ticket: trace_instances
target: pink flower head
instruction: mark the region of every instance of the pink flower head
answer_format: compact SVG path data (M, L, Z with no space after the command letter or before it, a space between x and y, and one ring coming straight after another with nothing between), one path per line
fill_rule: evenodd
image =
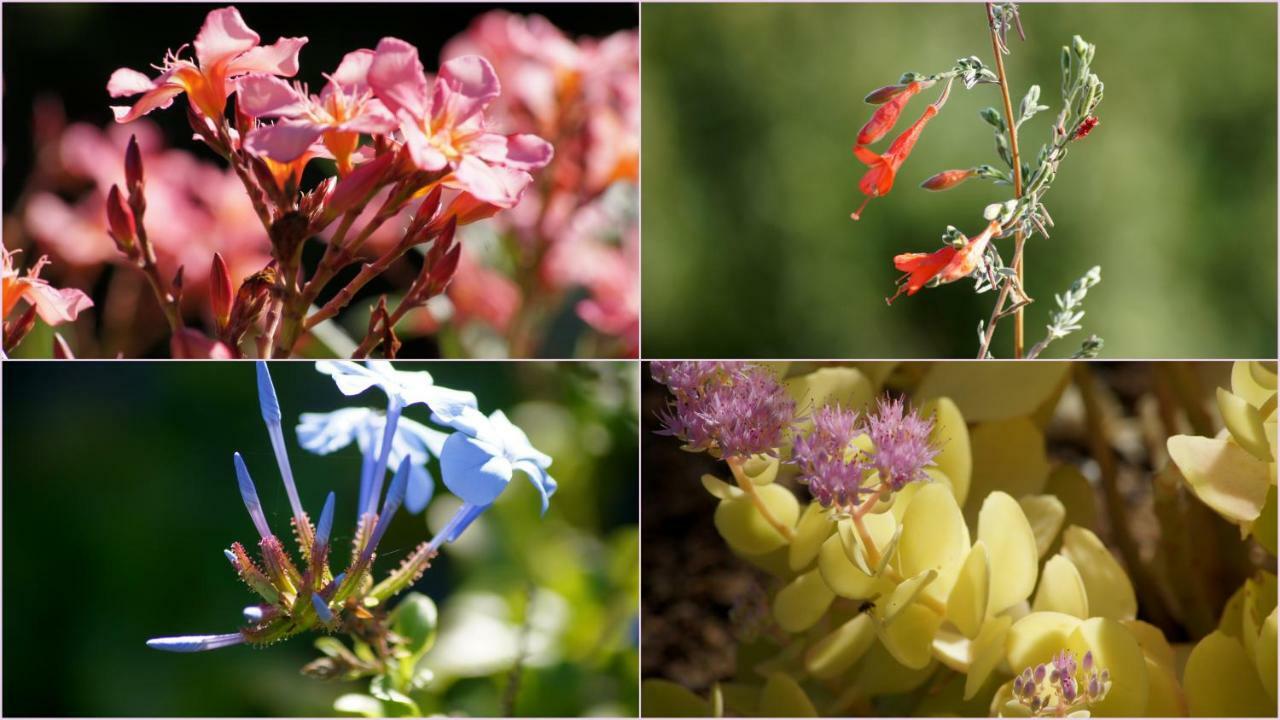
M0 269L0 281L3 297L1 318L7 318L20 300L25 300L36 308L36 312L45 323L52 326L75 320L79 313L93 305L92 300L81 290L69 288L65 289L55 288L39 276L48 259L42 256L22 277L14 266L13 260L16 253L1 248L2 262Z
M443 184L465 191L483 202L502 208L514 207L532 178L529 172L549 164L554 152L550 144L538 136L528 134L504 135L488 132L484 109L501 93L497 76L489 62L480 56L461 56L443 64L438 76L429 83L415 47L397 38L385 38L379 42L367 77L374 94L396 117L411 160L421 170L447 173Z
M282 163L292 163L304 157L318 141L337 162L340 175L345 176L354 168L354 158L361 134L374 135L388 134L397 128L398 122L373 94L367 83L367 74L374 57L373 50L362 49L347 54L328 81L320 95L310 95L303 86L289 84L270 74L254 73L241 78L238 83L238 106L249 116L257 118L280 118L278 123L253 129L246 137L245 148L255 154Z
M667 385L674 396L661 416L664 426L661 434L672 435L684 440L688 449L702 451L713 450L726 459L744 459L755 454L775 454L795 419L795 402L772 373L760 366L741 363L656 362L651 366L654 379Z
M894 490L898 490L910 482L928 479L924 469L933 462L940 449L929 440L934 424L933 418L922 419L914 409L907 409L902 398L890 400L883 397L878 403L877 412L866 416L866 430L875 446L873 461L882 481Z
M116 122L130 122L158 108L167 108L176 96L185 92L195 108L208 119L223 118L227 98L234 89L233 78L253 72L290 77L298 73L298 53L308 38L280 38L273 45L261 46L259 35L247 26L236 8L228 7L210 11L194 42L195 61L179 58L182 48L167 55L159 76L153 79L135 70L121 67L112 74L106 89L112 97L141 96L132 107L112 106Z
M823 406L812 413L813 427L810 432L795 439L791 461L800 469L799 481L808 485L811 493L825 507L848 510L861 504L865 495L873 491L863 486L863 479L870 469L865 455L851 443L865 432L859 421L858 412L834 406Z

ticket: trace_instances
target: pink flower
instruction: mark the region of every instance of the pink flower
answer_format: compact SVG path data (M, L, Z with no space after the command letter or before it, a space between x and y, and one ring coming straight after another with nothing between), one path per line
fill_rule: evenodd
M43 268L48 262L46 257L41 257L22 277L14 266L13 261L15 253L1 248L2 262L0 269L0 282L2 286L3 306L0 318L7 318L20 301L24 300L34 306L37 313L44 322L52 326L75 320L80 312L94 305L92 300L81 290L71 288L63 289L55 288L39 276Z
M245 147L252 153L279 162L291 163L302 157L318 142L336 159L340 176L348 175L354 167L354 157L361 134L376 135L391 133L399 126L396 118L373 96L365 78L375 55L372 50L363 49L347 53L319 96L309 95L303 87L289 84L272 75L255 73L241 78L238 83L238 106L253 118L281 118L276 124L253 129L246 138Z
M506 136L488 132L484 109L500 94L500 84L492 66L481 56L463 56L444 63L438 76L429 83L415 47L394 37L380 40L368 73L368 83L382 103L395 114L413 165L423 170L448 173L443 182L446 186L464 190L479 200L503 208L514 207L532 179L529 171L548 165L554 152L550 144L536 135L522 134Z
M521 303L520 290L513 281L477 261L464 245L454 278L448 289L448 295L454 306L457 315L456 322L459 327L472 318L478 319L501 332L505 332Z
M226 99L234 89L232 78L254 72L291 77L298 72L298 53L308 38L279 38L274 45L260 46L260 36L246 25L235 7L226 7L209 13L193 44L196 61L178 58L182 48L167 55L160 75L153 79L140 72L122 67L112 74L106 89L112 97L141 96L132 107L112 106L117 122L130 122L158 108L167 108L176 96L185 92L194 106L209 119L221 119L225 113Z

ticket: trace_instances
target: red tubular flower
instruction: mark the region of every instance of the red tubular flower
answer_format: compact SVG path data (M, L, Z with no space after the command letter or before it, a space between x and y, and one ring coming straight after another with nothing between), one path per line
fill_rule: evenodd
M942 284L953 282L970 275L978 266L988 244L1001 227L999 220L992 220L981 234L970 239L966 237L964 247L947 246L933 253L908 253L895 256L894 261L895 268L907 274L900 279L898 291L885 301L890 303L905 291L910 297L935 278Z
M1082 121L1077 129L1073 139L1078 140L1087 136L1094 128L1100 124L1100 120L1095 116L1088 116Z
M883 155L878 154L859 145L853 149L854 155L869 168L859 183L859 188L867 197L859 208L850 216L857 221L870 198L883 196L891 190L897 171L913 149L928 121L938 113L937 105L930 105L916 122L896 138Z
M976 175L976 170L972 169L962 170L948 170L940 172L928 178L921 183L921 187L933 191L940 191L949 189Z
M891 94L887 101L880 105L860 131L857 140L857 145L867 145L875 142L882 138L896 125L902 110L911 97L919 93L923 86L921 82L912 82Z

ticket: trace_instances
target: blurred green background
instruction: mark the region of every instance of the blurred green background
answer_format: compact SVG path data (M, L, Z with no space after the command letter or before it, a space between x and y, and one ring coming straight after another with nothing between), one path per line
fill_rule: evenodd
M256 534L236 490L232 452L244 454L273 527L286 527L290 514L257 405L254 369L249 363L4 363L3 706L6 715L182 716L332 715L332 701L342 693L367 692L367 682L327 683L300 675L302 665L318 656L309 633L265 649L242 647L185 655L151 651L143 642L153 636L234 631L251 596L227 565L220 550ZM501 716L521 627L527 649L512 710L520 716L637 715L638 565L637 366L633 363L397 363L400 369L430 369L439 385L474 391L484 411L502 408L551 456L559 488L544 519L539 517L536 491L521 477L455 545L450 545L414 589L432 597L441 608L440 638L424 662L436 672L436 686L414 695L426 713ZM287 440L302 502L314 515L328 490L336 490L335 547L351 541L360 457L353 447L324 458L303 452L290 431ZM378 391L347 399L308 362L271 363L288 428L302 412L325 412L342 406L386 404ZM380 546L376 570L380 576L429 535L423 518L401 511ZM458 503L440 484L425 514L430 529L439 528ZM406 415L426 422L426 409L415 405Z
M935 250L948 223L971 235L981 229L984 205L1011 197L1010 187L975 181L937 195L917 188L934 171L996 162L991 130L977 116L982 107L1000 105L997 87L957 88L938 118L931 122L888 197L873 200L859 223L848 218L863 198L856 186L865 169L849 153L856 134L874 109L861 98L907 71L936 72L971 54L993 64L982 5L897 4L644 5L643 10L643 106L644 350L647 357L974 357L977 352L976 325L989 315L994 296L975 296L968 280L884 305L898 275L891 262L896 253ZM1059 49L1077 33L1098 46L1093 68L1107 86L1097 131L1071 149L1045 202L1057 224L1051 240L1036 238L1027 249L1027 288L1039 301L1027 311L1028 346L1042 338L1054 298L1093 265L1102 265L1103 282L1086 298L1084 331L1052 345L1047 356L1067 356L1089 332L1105 338L1104 357L1274 357L1276 350L1276 7L1271 4L1026 4L1021 9L1027 41L1012 38L1006 62L1016 104L1032 82L1042 85L1042 102L1052 107L1021 128L1023 155L1034 157L1060 107ZM1012 322L1000 326L993 353L1011 356ZM910 104L890 139L923 111L919 97ZM1002 255L1012 258L1012 241L1001 241Z

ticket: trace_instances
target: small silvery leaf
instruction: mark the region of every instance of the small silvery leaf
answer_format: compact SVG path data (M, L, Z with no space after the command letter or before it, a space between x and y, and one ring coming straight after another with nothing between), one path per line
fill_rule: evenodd
M1006 130L1004 121L999 112L994 107L985 107L980 112L980 117L988 124L995 128L998 131L1003 132Z
M985 220L990 221L996 219L1000 214L1002 209L1002 205L998 203L994 203L984 207L983 216Z
M1014 164L1008 142L1006 138L1003 134L997 133L995 136L997 153L1004 162L1012 168Z

